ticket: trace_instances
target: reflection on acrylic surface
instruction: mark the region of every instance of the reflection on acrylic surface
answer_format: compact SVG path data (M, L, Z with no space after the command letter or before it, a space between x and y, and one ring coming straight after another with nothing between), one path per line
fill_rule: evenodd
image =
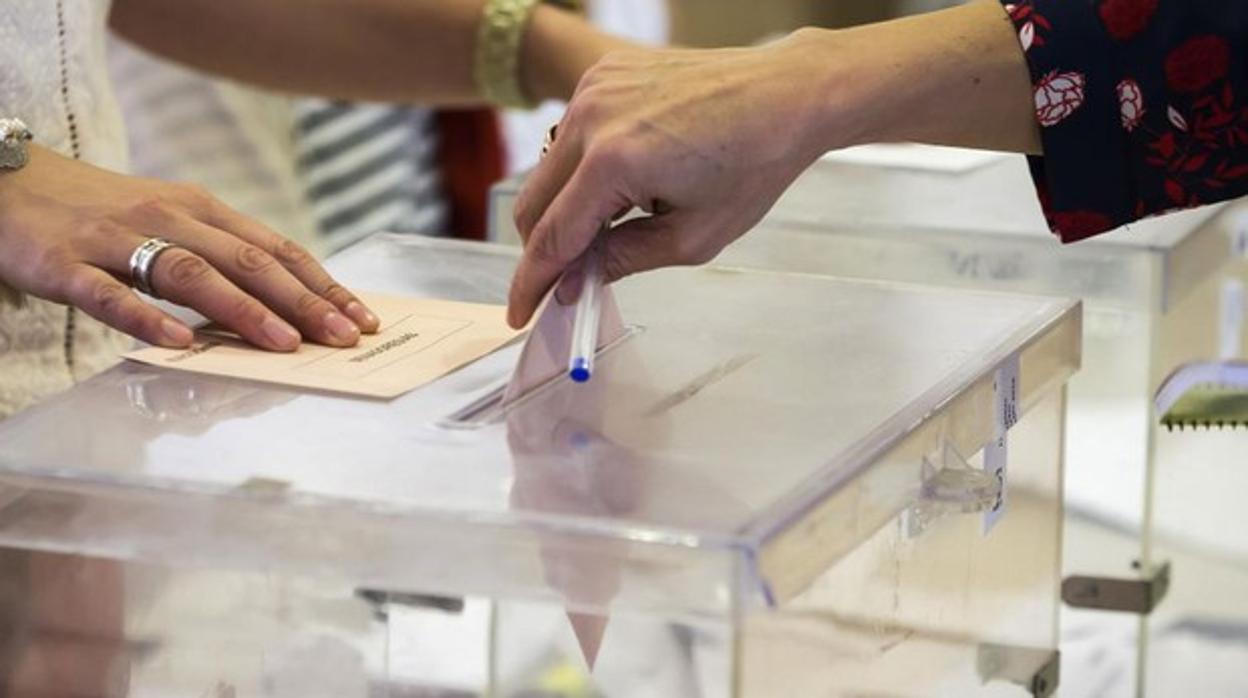
M132 662L140 648L125 639L125 573L121 562L28 550L0 549L0 696L19 698L62 696L105 698L128 695ZM109 408L87 411L97 416L89 429L58 422L55 427L10 430L8 440L30 439L30 444L8 443L6 447L11 453L43 453L51 442L67 463L85 453L122 465L143 462L138 456L151 440L168 433L199 435L224 419L258 414L291 399L294 395L241 382L216 380L124 367L96 377L73 392L79 410L86 401ZM54 521L5 520L0 525L4 529L35 524L43 530L70 528L80 509L73 494L26 491L23 484L0 484L6 518L28 516L63 519L63 525Z
M566 366L566 343L559 340L572 324L546 314L540 319L535 335L552 341L526 347L517 375L527 372L533 392L519 397L508 411L507 430L514 471L510 500L513 510L580 519L586 526L612 520L623 533L629 520L643 521L656 512L672 506L698 506L729 519L741 513L743 507L702 478L692 478L675 455L656 458L670 442L673 428L671 412L655 407L669 403L670 393L654 383L644 361L645 333L633 335L602 354L592 380L577 384L565 378L546 384L554 367ZM547 584L568 604L569 618L587 664L593 668L607 625L605 611L621 591L630 554L626 532L614 539L596 538L592 545L575 533L541 533L539 556ZM600 347L620 339L624 326L605 312ZM549 322L550 335L536 334Z
M124 364L84 382L70 392L46 402L41 408L14 416L5 424L4 457L8 464L23 469L45 466L64 467L86 462L99 469L126 474L144 466L147 444L167 435L200 436L224 421L256 416L295 398L298 393L247 382L191 375ZM83 415L90 417L90 428L76 423Z
M609 407L604 389L608 376L600 374L586 384L563 383L508 412L508 438L515 471L510 498L515 509L589 518L624 518L637 507L646 477L641 462L602 434ZM621 573L619 560L627 558L626 541L609 541L589 549L572 537L551 533L541 541L541 559L547 583L565 598L570 608L604 609L619 590ZM569 618L587 663L593 667L606 626L606 616L569 611ZM526 358L532 355L526 345ZM628 362L641 369L639 362Z
M118 563L59 554L4 549L0 551L0 695L15 698L35 698L45 696L112 698L128 695L132 647L125 641L124 574Z

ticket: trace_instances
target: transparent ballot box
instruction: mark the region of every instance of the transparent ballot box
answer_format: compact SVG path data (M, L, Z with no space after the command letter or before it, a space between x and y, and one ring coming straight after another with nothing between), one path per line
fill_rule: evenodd
M1190 578L1178 565L1177 557L1217 558L1225 566L1243 568L1248 556L1248 517L1241 494L1248 490L1248 471L1239 466L1248 435L1160 434L1152 410L1152 393L1173 367L1185 361L1242 355L1244 335L1244 254L1248 249L1248 221L1241 207L1211 207L1150 219L1075 245L1061 245L1045 225L1024 158L997 153L906 145L864 147L825 156L793 184L759 226L724 251L717 264L1079 298L1085 302L1084 369L1071 381L1066 447L1064 574L1083 584L1080 603L1111 603L1108 599L1088 599L1096 580L1139 582L1121 613L1070 611L1064 623L1076 641L1065 649L1069 676L1080 675L1086 694L1066 683L1075 696L1133 695L1131 676L1144 671L1137 655L1147 651L1137 612L1166 590L1165 562L1173 562L1174 588L1209 578L1207 565L1193 567ZM511 217L521 178L496 185L490 211L495 240L516 241ZM1217 594L1225 611L1248 619L1248 591ZM1080 655L1087 660L1087 674L1077 672Z
M582 386L559 377L504 405L497 399L520 350L515 344L393 401L361 400L123 364L0 425L0 615L12 629L0 651L10 676L33 672L92 687L95 696L668 696L681 697L1050 695L1057 684L1064 385L1079 363L1080 307L1073 301L710 267L659 272L620 282L615 293L630 332L601 351L593 380ZM333 258L331 268L345 282L363 290L502 303L516 259L514 248L379 235Z
M1240 495L1248 484L1241 463L1248 441L1243 434L1164 433L1154 413L1151 397L1168 374L1183 362L1243 355L1245 254L1248 249L1248 217L1242 204L1199 209L1141 221L1104 236L1063 247L1046 228L1023 158L950 149L921 149L905 154L900 146L823 159L790 189L774 210L762 236L741 246L727 263L949 285L1079 297L1085 301L1084 369L1070 384L1066 455L1065 575L1072 580L1066 590L1073 603L1110 607L1111 615L1069 609L1063 620L1070 696L1169 695L1192 688L1192 658L1218 652L1215 632L1194 637L1187 627L1248 622L1248 577L1241 571L1248 560L1247 518ZM1243 695L1248 681L1239 677L1232 688L1211 686L1207 695ZM1116 581L1139 581L1123 595L1111 588ZM870 161L880 155L897 159L884 165Z

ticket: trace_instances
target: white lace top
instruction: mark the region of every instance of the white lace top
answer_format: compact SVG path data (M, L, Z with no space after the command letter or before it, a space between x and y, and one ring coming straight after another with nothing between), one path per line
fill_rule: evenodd
M124 169L126 147L121 117L113 99L106 71L104 50L109 0L4 0L0 2L0 116L20 117L29 125L38 144L109 169ZM29 298L19 307L10 302L0 302L0 419L111 364L129 341L82 314L57 305Z

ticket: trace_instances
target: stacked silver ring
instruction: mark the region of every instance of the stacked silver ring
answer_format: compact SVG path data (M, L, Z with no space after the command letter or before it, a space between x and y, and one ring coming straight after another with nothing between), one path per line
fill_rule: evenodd
M557 132L558 124L556 123L549 127L546 133L541 151L541 158L545 158L553 146Z
M152 285L152 271L156 260L162 253L176 245L166 240L159 238L150 238L140 245L132 254L129 261L130 274L133 285L137 290L154 298L159 298Z

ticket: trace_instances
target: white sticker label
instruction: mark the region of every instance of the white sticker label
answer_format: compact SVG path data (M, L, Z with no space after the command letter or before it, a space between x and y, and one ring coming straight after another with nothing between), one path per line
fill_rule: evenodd
M1016 424L1019 418L1018 408L1019 380L1019 356L1015 353L999 366L994 377L994 423L996 431L1000 434L1004 434Z
M989 533L1005 513L1007 502L1008 464L1008 432L1019 420L1019 355L1013 354L995 372L993 384L993 438L984 446L984 467L999 483L998 499L984 517L984 534Z
M1222 286L1219 358L1226 360L1240 358L1242 350L1242 339L1245 309L1245 287L1243 282L1237 279L1225 279Z

